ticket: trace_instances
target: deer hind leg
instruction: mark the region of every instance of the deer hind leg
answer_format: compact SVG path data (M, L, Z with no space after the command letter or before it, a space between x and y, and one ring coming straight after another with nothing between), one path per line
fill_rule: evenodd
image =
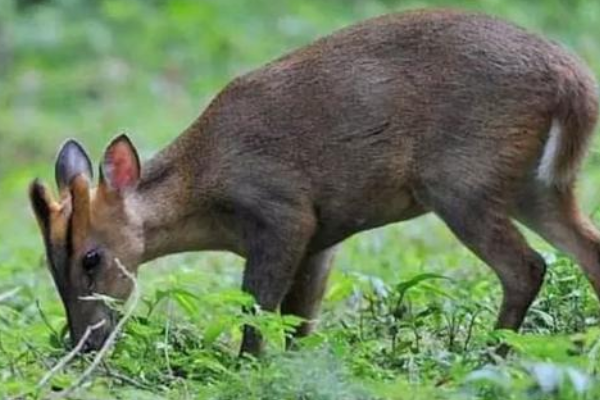
M561 191L555 188L545 186L537 182L532 182L522 190L514 213L516 218L543 238L556 248L569 254L579 263L592 285L598 298L600 299L600 233L592 224L588 217L581 212L572 189Z
M512 222L500 203L496 201L497 196L493 196L482 186L471 185L471 190L463 191L455 186L437 184L433 191L428 191L423 194L423 199L438 216L442 219L461 242L495 271L501 283L503 291L503 299L496 325L497 329L519 329L531 304L539 292L543 282L546 266L543 258L527 244L524 238Z
M291 314L301 317L306 320L299 325L293 336L300 337L308 335L313 329L315 325L315 320L319 311L322 299L325 293L328 278L331 268L335 246L317 253L309 256L304 259L297 271L292 285L281 305L281 314Z
M542 256L530 247L511 219L512 206L516 201L519 186L528 181L529 172L537 164L542 145L538 139L548 122L545 116L538 115L536 110L498 109L498 115L515 115L509 124L504 118L488 119L486 125L475 119L463 118L463 125L454 126L455 133L436 135L419 147L417 177L415 191L417 199L440 217L463 244L494 270L502 285L503 297L495 328L519 330L531 304L540 291L546 270L546 265Z

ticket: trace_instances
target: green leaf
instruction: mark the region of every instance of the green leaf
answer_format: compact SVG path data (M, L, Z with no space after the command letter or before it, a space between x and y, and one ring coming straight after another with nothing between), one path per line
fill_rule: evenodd
M442 275L430 273L425 273L416 276L409 280L398 283L395 287L396 292L402 296L404 296L407 291L425 281L432 280L450 280L450 278Z
M233 324L233 320L230 318L221 316L214 319L205 327L203 337L203 341L206 346L210 346L226 331L231 328Z

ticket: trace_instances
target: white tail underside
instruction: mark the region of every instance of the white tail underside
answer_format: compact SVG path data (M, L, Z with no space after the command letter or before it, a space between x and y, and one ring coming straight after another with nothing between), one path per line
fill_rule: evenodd
M545 145L543 154L538 167L537 178L543 182L549 185L553 184L557 180L555 176L555 167L557 152L559 148L561 131L561 127L555 118L552 123L548 138Z

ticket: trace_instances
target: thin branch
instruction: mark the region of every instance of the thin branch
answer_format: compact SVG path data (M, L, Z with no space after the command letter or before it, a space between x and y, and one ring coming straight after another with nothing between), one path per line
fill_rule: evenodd
M122 374L118 372L114 371L104 362L102 364L106 372L106 376L112 378L117 379L132 386L145 390L151 390L152 388L151 386L144 383L138 381L128 376Z
M38 390L44 387L48 381L52 378L59 372L78 355L85 344L88 338L92 332L100 328L106 324L106 320L102 319L101 321L91 326L87 327L83 335L75 347L54 366L51 370L47 372L44 376L39 382L37 386Z
M104 319L94 325L87 327L83 335L77 344L69 353L59 360L59 362L45 374L35 387L35 390L39 391L58 373L79 354L86 341L93 331L103 326L107 322ZM11 400L18 400L24 398L34 390L30 390L8 399Z

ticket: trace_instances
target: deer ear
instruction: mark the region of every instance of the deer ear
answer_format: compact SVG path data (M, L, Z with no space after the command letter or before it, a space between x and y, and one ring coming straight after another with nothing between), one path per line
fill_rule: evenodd
M60 191L63 192L68 189L69 184L74 177L81 174L85 175L87 179L91 182L93 174L90 159L82 146L76 141L72 139L65 142L58 153L55 165L55 178Z
M111 141L106 150L100 166L100 180L101 184L107 185L109 189L116 191L122 191L134 187L138 182L140 175L140 161L136 150L129 138L126 135L122 134Z
M51 205L52 201L46 187L36 178L30 185L29 190L29 196L32 208L42 232L45 237L49 236L50 226Z

